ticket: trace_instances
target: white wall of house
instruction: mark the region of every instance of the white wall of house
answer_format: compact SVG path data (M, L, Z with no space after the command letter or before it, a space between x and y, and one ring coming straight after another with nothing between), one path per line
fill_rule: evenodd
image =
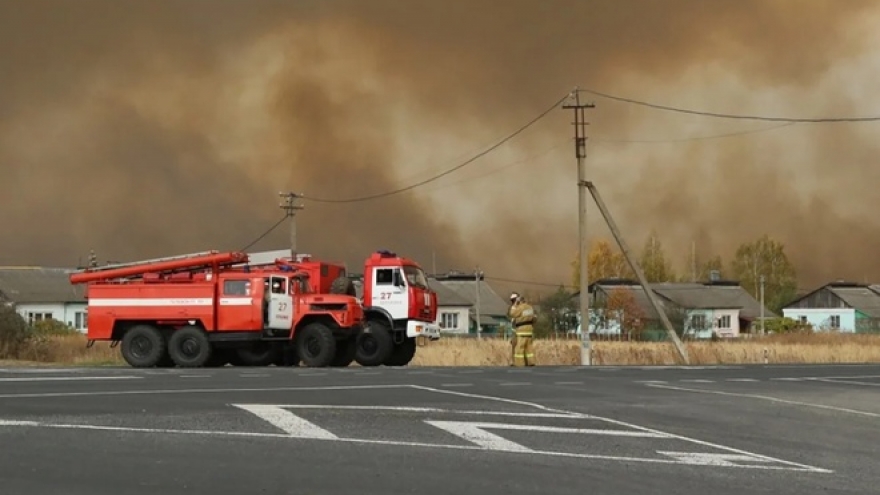
M466 306L442 306L438 308L435 324L440 325L442 333L457 334L467 334L469 331L469 308Z
M717 332L720 337L738 337L740 334L739 315L740 309L698 309L688 311L687 329L686 336L699 339L707 339L712 337L713 332Z
M799 321L811 324L814 329L818 331L829 329L842 332L854 332L856 319L855 309L851 308L817 308L813 309L797 308L783 308L783 316Z
M16 305L16 310L27 322L32 323L40 320L51 319L67 324L81 332L86 333L87 327L86 316L87 304L83 303L20 303Z

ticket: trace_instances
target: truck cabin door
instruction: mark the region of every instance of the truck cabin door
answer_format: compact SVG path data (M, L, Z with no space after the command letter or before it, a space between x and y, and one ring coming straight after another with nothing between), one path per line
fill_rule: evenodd
M385 309L390 314L393 319L403 319L408 317L408 302L409 301L405 279L399 268L377 267L374 272L371 305Z
M269 281L269 315L268 328L280 330L290 330L292 327L293 315L293 300L289 288L290 280L282 276L272 275Z

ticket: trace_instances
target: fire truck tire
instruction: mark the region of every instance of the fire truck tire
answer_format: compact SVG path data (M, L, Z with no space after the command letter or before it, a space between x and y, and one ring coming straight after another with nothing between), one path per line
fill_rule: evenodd
M212 357L213 348L204 331L197 327L193 326L186 326L173 332L168 343L168 353L174 361L177 366L184 368L193 368L205 366Z
M357 337L351 337L343 340L338 340L336 353L331 364L332 367L348 367L354 360L357 349Z
M333 281L331 285L330 292L332 294L342 294L351 296L356 297L357 295L356 289L352 280L345 276L340 276Z
M248 347L236 349L233 363L235 366L252 367L266 367L271 365L278 359L279 353L276 347L264 342L260 342Z
M296 342L297 353L302 363L309 367L325 367L330 366L336 355L336 340L330 328L323 324L316 322L308 325L299 330Z
M385 363L394 350L394 344L390 328L387 323L377 320L373 320L368 323L369 327L366 331L360 333L357 338L357 342L355 360L362 366L379 366Z
M393 351L385 363L386 366L406 366L414 358L416 351L416 342L414 338L407 338L402 343L395 345Z
M166 342L159 330L153 326L147 325L137 325L125 332L121 344L121 353L125 361L131 366L137 368L146 368L156 366L162 362L163 358L167 356Z

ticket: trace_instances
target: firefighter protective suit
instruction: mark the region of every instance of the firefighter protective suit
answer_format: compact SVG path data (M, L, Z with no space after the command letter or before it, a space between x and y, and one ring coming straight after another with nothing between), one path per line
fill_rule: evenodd
M533 326L536 320L536 316L533 308L528 304L518 298L510 308L509 314L513 327L514 332L513 366L535 366L535 361L532 344L533 336Z

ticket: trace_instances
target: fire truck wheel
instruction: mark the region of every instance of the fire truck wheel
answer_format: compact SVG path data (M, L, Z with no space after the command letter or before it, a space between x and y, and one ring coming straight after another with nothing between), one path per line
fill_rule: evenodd
M186 326L173 332L169 340L169 347L168 351L170 356L179 367L191 368L204 366L212 356L212 347L206 335L200 328L192 326Z
M413 358L416 351L416 342L414 338L407 338L402 343L395 345L394 350L385 363L386 366L406 366Z
M131 328L124 334L121 345L121 351L123 358L130 366L138 368L154 367L161 362L166 355L166 342L162 335L157 328L147 325L139 325Z
M326 367L331 364L336 354L336 340L330 328L323 324L316 322L308 325L297 332L298 336L296 340L297 353L302 363L309 367Z
M356 289L352 280L345 276L340 276L333 281L331 285L330 292L332 294L343 294L351 296L356 297L357 295Z
M336 353L331 364L332 367L348 367L354 360L357 349L357 341L356 337L351 337L343 340L338 340Z
M357 341L355 360L362 366L380 366L386 361L393 351L394 345L390 329L387 323L376 320L368 322L369 327L359 334Z

